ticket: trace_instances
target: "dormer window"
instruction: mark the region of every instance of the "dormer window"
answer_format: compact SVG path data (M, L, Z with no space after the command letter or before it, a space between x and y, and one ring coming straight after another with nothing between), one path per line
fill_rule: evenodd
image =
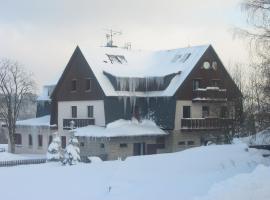
M74 78L71 82L71 91L76 91L77 89L77 80L75 79Z
M127 61L123 55L112 55L106 54L108 57L111 63L114 64L114 63L123 64L127 63Z

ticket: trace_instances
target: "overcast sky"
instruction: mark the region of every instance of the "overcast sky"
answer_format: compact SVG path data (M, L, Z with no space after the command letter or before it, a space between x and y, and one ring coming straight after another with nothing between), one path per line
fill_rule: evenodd
M238 39L233 39L233 28L239 26L243 26L245 22L244 16L240 9L239 0L118 0L48 0L44 1L32 0L0 0L0 57L15 59L32 71L39 86L51 80L63 70L76 46L81 44L95 47L100 46L105 44L105 40L106 28L111 28L122 31L122 35L116 37L116 44L122 44L125 42L131 42L133 49L167 49L180 47L184 47L189 45L212 44L225 65L236 62L242 62L246 60L248 56L247 47L244 42Z

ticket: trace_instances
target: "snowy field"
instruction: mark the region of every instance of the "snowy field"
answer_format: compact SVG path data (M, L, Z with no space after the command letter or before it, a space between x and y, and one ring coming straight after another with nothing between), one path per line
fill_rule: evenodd
M147 156L130 157L124 161L117 161L97 162L90 164L80 164L73 166L62 166L58 163L50 163L37 165L0 168L0 175L1 179L0 184L1 194L1 199L16 200L23 199L32 200L36 199L43 200L63 199L68 200L72 200L76 199L81 200L136 200L140 199L171 200L230 200L234 199L241 200L270 200L270 166L270 158L263 158L261 151L253 149L247 149L246 145L242 144L235 145L222 145L193 148L182 152Z

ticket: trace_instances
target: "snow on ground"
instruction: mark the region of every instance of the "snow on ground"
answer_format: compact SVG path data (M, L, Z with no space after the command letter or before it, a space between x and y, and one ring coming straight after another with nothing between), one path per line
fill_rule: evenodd
M194 148L176 153L145 156L130 157L123 161L114 161L100 162L89 164L80 164L73 166L62 166L58 163L50 163L37 165L0 168L0 175L1 179L0 186L1 190L6 192L1 193L1 199L7 199L11 200L24 199L33 200L38 198L39 200L58 199L72 200L74 199L87 200L91 199L98 200L127 200L148 199L162 200L166 199L175 200L183 199L188 200L193 200L201 198L204 200L217 196L233 191L235 185L239 186L243 195L237 196L239 198L217 198L215 199L229 200L233 199L242 200L250 199L263 200L270 199L265 197L269 197L270 192L265 191L265 187L270 184L269 173L269 167L262 167L261 164L270 164L269 158L262 158L260 150L250 149L248 151L246 145L240 144L235 145L218 145ZM260 187L263 184L262 190L265 195L255 194L249 198L244 194L249 187L254 186L249 192L261 192ZM17 192L13 192L15 187Z
M0 149L2 148L6 150L4 152L0 152L0 162L3 161L19 160L36 159L42 158L46 158L46 155L40 154L41 155L37 154L16 154L8 153L8 144L0 144Z
M202 197L196 198L196 200L235 200L245 200L249 199L260 200L269 200L270 198L269 185L270 181L270 168L260 165L251 173L245 173L237 175L224 181L219 182L212 187L206 196Z
M37 159L41 159L46 158L46 155L40 154L41 155L37 154L14 154L6 152L0 152L0 161L4 161L19 160Z
M75 136L97 137L111 137L132 136L153 135L164 135L168 134L157 126L153 121L149 120L142 120L142 122L138 122L138 120L134 118L131 120L125 120L123 119L117 120L111 123L107 124L107 128L93 125L91 125L73 130L71 131L74 131Z
M247 136L249 137L240 138L241 140L242 141L250 145L270 145L270 128L268 128L260 132L255 134L256 135Z

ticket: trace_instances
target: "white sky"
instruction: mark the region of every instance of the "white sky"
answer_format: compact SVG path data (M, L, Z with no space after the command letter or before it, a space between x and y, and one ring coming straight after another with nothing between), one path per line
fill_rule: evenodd
M225 65L236 62L245 62L248 57L247 45L241 40L237 39L233 39L233 31L234 27L245 25L245 17L240 9L239 0L125 0L48 0L44 1L32 0L0 0L0 57L15 59L32 71L39 86L51 80L63 70L76 46L81 44L92 46L99 46L105 44L105 28L111 28L124 32L121 36L116 37L116 44L122 44L125 42L131 42L134 49L166 49L182 47L189 45L212 44Z

